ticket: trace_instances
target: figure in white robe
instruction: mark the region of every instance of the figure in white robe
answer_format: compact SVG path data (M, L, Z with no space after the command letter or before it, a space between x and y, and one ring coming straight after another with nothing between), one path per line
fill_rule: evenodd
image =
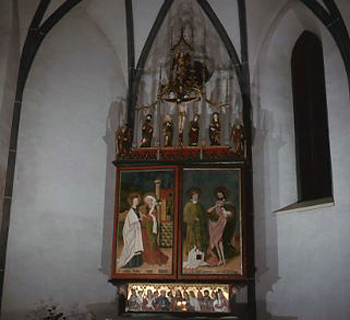
M117 268L128 267L136 267L142 264L142 253L144 250L142 238L141 225L141 217L138 211L138 206L140 203L140 196L136 194L131 198L132 206L126 216L124 223L123 230L123 244L122 252L119 259L117 259ZM133 264L132 260L136 260Z
M190 303L191 306L193 310L199 312L197 311L201 311L201 309L200 304L193 291L190 291L189 295Z
M193 247L193 248L188 254L188 260L183 262L183 265L184 269L196 269L199 267L208 265L208 263L204 261L204 253L199 250L195 247Z
M228 301L225 297L223 293L220 290L217 295L217 299L213 302L214 311L219 312L228 312Z

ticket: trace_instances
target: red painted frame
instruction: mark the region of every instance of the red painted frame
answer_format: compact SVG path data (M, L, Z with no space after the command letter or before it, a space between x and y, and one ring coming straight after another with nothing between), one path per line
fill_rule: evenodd
M182 274L182 265L183 261L182 252L182 241L179 241L178 258L178 280L189 280L204 281L208 280L213 281L241 281L246 280L248 272L247 263L247 243L245 226L245 219L244 184L244 171L242 165L213 165L209 167L207 166L197 166L193 167L189 166L184 167L181 169L203 169L201 170L210 169L238 169L240 172L240 195L241 217L241 221L242 255L241 262L242 260L242 274L227 275L223 274ZM182 235L182 223L179 223L179 235ZM182 213L179 213L178 221L182 218ZM182 202L180 208L183 208L184 204ZM181 180L182 182L182 175Z
M206 280L213 281L242 281L247 279L248 270L246 228L244 184L244 165L229 164L213 165L209 166L207 165L188 166L172 165L162 165L156 166L152 165L136 166L118 166L116 174L116 183L115 206L113 229L112 248L112 256L111 279L116 280L167 280L198 281L205 282ZM182 231L182 223L179 222L183 214L179 212L179 208L183 208L183 204L180 200L182 193L182 173L183 169L192 169L190 168L203 169L239 169L240 173L240 200L241 210L242 266L242 274L227 275L223 274L182 274L182 243L181 239ZM160 169L169 169L174 171L174 221L173 256L172 265L173 271L171 275L162 274L116 273L117 242L117 238L119 206L120 173L123 171L144 170L158 170Z
M144 280L173 280L177 279L177 265L176 263L178 255L178 221L179 213L178 215L179 191L179 170L178 166L170 165L162 165L158 166L148 166L126 167L117 167L116 178L116 184L115 205L113 227L112 248L111 279L118 280L133 280L137 279ZM124 171L155 170L166 169L175 171L174 172L174 222L173 252L172 263L172 274L159 274L119 273L116 272L117 244L117 239L118 221L120 196L121 172Z

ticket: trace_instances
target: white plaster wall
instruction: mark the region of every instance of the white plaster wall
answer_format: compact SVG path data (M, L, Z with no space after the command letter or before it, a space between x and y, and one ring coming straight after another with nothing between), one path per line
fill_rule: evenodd
M251 74L257 67L257 61L260 57L261 46L263 46L264 38L270 33L269 30L272 26L273 22L280 13L281 9L286 6L286 2L296 1L298 0L286 0L288 1L272 0L264 1L263 6L261 0L246 0L246 6L248 37L249 62L251 70Z
M145 42L152 27L154 23L160 9L164 1L160 0L133 0L133 12L134 28L135 50L135 64L136 66L142 52Z
M119 68L117 72L124 76L125 83L127 83L128 73L127 65L128 61L127 62L126 30L125 7L125 0L98 0L100 1L92 0L84 0L80 5L86 6L86 10L95 25L113 48L116 58L118 61L116 68ZM120 98L124 97L124 91L123 94Z
M254 176L255 234L256 251L258 319L296 319L300 320L327 319L348 319L350 292L350 273L348 267L350 261L349 234L346 230L350 222L350 202L349 197L350 183L348 166L350 153L349 140L350 103L347 79L343 63L335 43L327 30L303 5L290 1L282 7L277 15L265 15L263 20L270 21L259 37L251 39L258 51L252 51L250 46L253 101L253 116L255 129L253 150ZM335 205L328 207L296 212L274 214L275 210L297 201L296 188L291 81L290 63L292 48L304 29L317 33L323 43L325 67L333 182ZM257 25L249 17L248 30L252 30ZM350 7L346 1L340 1L344 9ZM259 35L256 29L253 34Z
M125 96L126 86L120 60L112 45L84 8L78 6L54 28L44 41L36 57L25 89L20 130L7 256L5 280L2 305L2 319L23 319L38 306L33 305L43 300L61 304L68 313L76 304L81 312L91 311L92 306L107 305L114 299L114 287L107 283L108 277L101 269L102 252L109 255L103 248L104 233L111 231L104 228L104 219L106 179L106 166L113 158L106 159L109 148L104 139L107 120L117 96Z
M240 57L241 47L240 31L240 27L238 7L238 2L229 0L209 0L209 2L222 24L225 25L225 28L234 46L239 57Z

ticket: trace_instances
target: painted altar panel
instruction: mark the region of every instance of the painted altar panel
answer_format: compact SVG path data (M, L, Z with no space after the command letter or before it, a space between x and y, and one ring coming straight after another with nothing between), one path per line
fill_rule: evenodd
M183 170L182 179L182 203L180 224L181 234L181 258L179 264L180 276L185 278L194 277L208 279L230 278L235 279L243 278L244 270L242 231L242 170L238 168L188 168Z
M124 168L119 169L117 175L117 197L114 242L113 267L112 278L170 279L175 277L174 259L176 251L177 230L176 226L177 208L177 168L170 166L156 166L158 167Z

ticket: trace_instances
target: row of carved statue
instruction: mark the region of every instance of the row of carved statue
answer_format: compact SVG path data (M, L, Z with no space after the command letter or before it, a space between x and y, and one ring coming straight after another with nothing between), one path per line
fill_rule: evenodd
M119 155L125 154L129 152L131 148L132 138L131 131L127 125L123 125L116 133L116 153ZM232 126L230 138L232 139L234 153L242 156L244 152L244 142L245 138L244 133L244 128L242 124L238 123ZM218 112L213 112L211 120L208 130L210 143L210 146L221 146L221 126ZM152 122L152 114L147 114L142 127L142 137L139 146L141 148L149 148L152 146L152 142L154 130ZM165 148L173 147L174 133L174 125L170 114L164 116L164 121L162 125L162 135L164 146ZM199 145L200 121L200 114L195 114L192 121L189 122L188 139L188 147L196 147ZM179 126L178 139L175 147L184 147L184 133L183 126Z

